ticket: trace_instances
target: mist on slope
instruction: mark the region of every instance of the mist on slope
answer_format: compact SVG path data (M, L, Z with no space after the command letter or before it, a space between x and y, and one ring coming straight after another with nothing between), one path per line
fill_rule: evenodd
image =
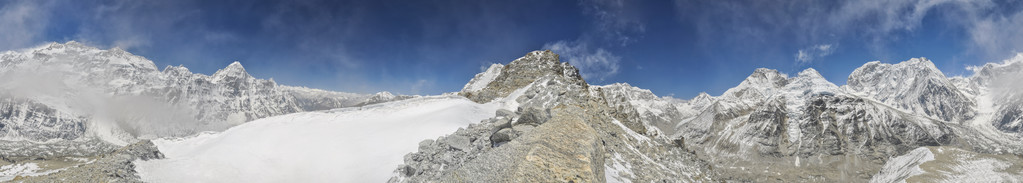
M99 87L90 85L80 81L73 75L59 69L41 67L31 71L15 70L0 74L0 91L4 91L0 96L17 99L28 99L69 114L66 115L85 117L89 119L87 125L89 130L87 136L91 135L121 145L132 142L136 138L147 139L161 137L190 135L200 131L221 130L230 126L216 126L202 123L194 119L198 111L192 110L186 106L175 105L152 96L139 95L133 96L115 96Z

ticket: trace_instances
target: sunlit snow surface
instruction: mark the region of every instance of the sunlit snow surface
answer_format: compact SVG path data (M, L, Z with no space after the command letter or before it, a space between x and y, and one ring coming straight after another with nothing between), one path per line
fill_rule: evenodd
M165 155L165 159L136 162L139 174L146 182L383 182L390 178L394 169L403 162L403 156L416 150L420 141L451 133L462 127L494 116L500 102L478 104L461 97L453 96L432 96L368 106L342 109L331 111L297 113L261 119L237 126L220 133L209 133L182 139L160 139L153 141Z

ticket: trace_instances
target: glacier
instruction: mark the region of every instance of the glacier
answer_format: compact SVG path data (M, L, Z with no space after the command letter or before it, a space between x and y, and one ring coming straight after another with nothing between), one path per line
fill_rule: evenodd
M401 164L403 155L414 151L421 140L433 138L456 131L468 125L493 116L499 107L498 103L478 104L461 97L451 96L431 96L353 108L297 113L260 119L243 124L218 133L205 133L190 137L161 139L153 141L165 155L165 159L136 162L142 180L149 182L376 182L386 181L392 174L393 168Z

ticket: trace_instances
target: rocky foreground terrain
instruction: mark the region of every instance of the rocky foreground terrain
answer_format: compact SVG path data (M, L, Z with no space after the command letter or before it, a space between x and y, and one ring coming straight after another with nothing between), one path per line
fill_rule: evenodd
M893 64L870 62L855 70L842 87L827 81L812 68L791 76L772 69L758 69L736 86L717 96L703 93L689 100L655 96L652 92L623 83L601 86L589 85L572 65L561 61L552 51L534 51L507 64L495 64L469 81L457 94L369 105L408 98L388 94L356 95L284 86L249 76L239 64L233 64L211 76L192 74L182 67L169 67L158 73L149 61L118 50L101 50L72 43L50 45L25 52L6 52L0 58L5 77L20 76L23 69L59 65L60 71L82 79L64 83L85 83L109 97L145 97L162 106L182 106L198 112L186 117L204 124L226 125L224 133L200 134L191 127L173 134L155 133L157 125L130 125L135 123L103 123L102 112L82 112L78 106L64 103L86 93L25 95L25 87L15 82L2 84L10 94L0 106L0 134L10 142L0 145L4 163L0 170L12 169L29 162L46 166L56 163L49 172L13 177L14 182L139 182L145 180L174 181L141 177L137 164L206 166L205 162L188 162L188 158L158 160L170 155L218 158L251 151L249 146L266 150L266 144L295 144L282 137L262 135L301 135L314 144L358 139L371 141L373 137L323 139L319 137L346 138L331 130L303 133L275 131L283 125L317 128L335 125L330 121L361 121L369 114L404 111L394 119L407 120L429 113L414 106L454 106L474 121L448 135L420 141L416 150L403 156L402 164L395 166L388 182L904 182L1023 182L1023 83L1023 54L1005 61L972 68L974 76L946 76L924 57ZM278 165L289 168L288 158L246 162L250 165ZM111 124L125 134L110 141L105 124ZM243 146L237 149L212 142L237 142ZM318 151L314 147L297 145L288 147L314 148L290 151ZM129 119L144 120L161 117L145 115ZM329 108L341 108L329 111L303 112ZM413 123L392 123L394 128ZM442 121L449 118L431 118L422 120ZM245 139L262 140L245 145Z

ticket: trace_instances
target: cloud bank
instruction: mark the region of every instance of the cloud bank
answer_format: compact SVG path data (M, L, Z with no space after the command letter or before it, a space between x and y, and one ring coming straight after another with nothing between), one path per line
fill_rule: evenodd
M953 29L963 31L969 38L967 45L974 54L984 55L988 58L1003 58L1023 50L1023 36L1017 32L1023 28L1023 13L1019 10L1023 3L1011 1L977 0L972 1L950 0L895 0L829 1L799 0L789 1L762 1L750 0L728 1L675 0L678 18L685 23L693 23L702 39L697 41L704 45L723 43L729 47L751 50L796 53L797 63L806 63L823 55L813 53L821 53L825 56L838 50L825 51L817 46L846 41L862 42L874 55L885 55L890 45L906 36L910 36L921 27L926 18L939 18ZM804 46L790 47L776 47L782 43Z

